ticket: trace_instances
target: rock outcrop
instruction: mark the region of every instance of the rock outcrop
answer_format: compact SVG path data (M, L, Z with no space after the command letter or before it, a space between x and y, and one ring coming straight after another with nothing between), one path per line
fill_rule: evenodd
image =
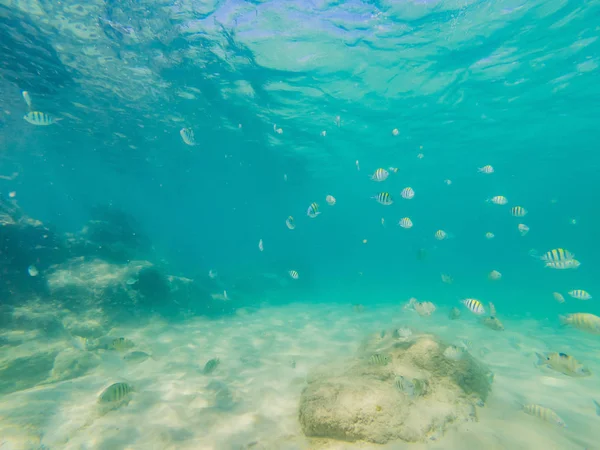
M450 346L430 334L416 334L403 338L393 333L382 333L366 342L356 360L322 368L310 377L301 397L299 412L300 424L306 436L347 441L365 441L382 444L397 440L408 442L422 442L441 438L445 430L457 423L477 420L476 406L483 405L490 391L493 377L490 371L466 352L450 358L444 353Z

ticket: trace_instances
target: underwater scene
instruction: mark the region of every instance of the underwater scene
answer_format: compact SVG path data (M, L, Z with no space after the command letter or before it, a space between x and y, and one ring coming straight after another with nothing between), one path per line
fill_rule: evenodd
M0 450L350 450L354 449L467 450L600 450L600 82L600 0L205 0L0 0Z

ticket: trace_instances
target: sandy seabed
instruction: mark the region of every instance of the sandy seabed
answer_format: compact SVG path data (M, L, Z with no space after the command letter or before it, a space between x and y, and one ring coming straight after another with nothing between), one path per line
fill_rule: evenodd
M459 320L448 320L447 309L440 308L428 319L395 305L370 306L358 313L350 305L330 304L294 304L240 311L237 315L216 320L194 318L175 324L156 319L135 327L111 329L110 336L129 338L136 344L135 350L144 351L154 356L140 363L123 361L123 354L113 350L94 350L99 363L82 377L41 385L0 397L0 449L178 449L182 450L273 449L443 449L448 450L491 449L600 449L600 422L592 398L600 402L600 336L589 335L577 330L558 327L558 322L502 318L506 331L498 332L486 328L464 309ZM442 438L428 443L409 443L397 442L381 445L305 438L298 422L298 404L306 379L312 369L338 358L352 357L368 334L402 326L435 334L450 343L470 342L470 354L488 365L495 375L492 392L484 407L478 409L478 422L464 423L446 432ZM590 378L573 378L536 366L535 352L559 351L573 355L593 372ZM129 403L107 413L99 413L97 396L111 382L126 381L136 388ZM566 430L519 411L519 404L536 403L554 409L568 425ZM217 356L221 362L213 374L203 374L204 363ZM63 351L88 353L66 339ZM41 340L25 342L23 346L48 345Z

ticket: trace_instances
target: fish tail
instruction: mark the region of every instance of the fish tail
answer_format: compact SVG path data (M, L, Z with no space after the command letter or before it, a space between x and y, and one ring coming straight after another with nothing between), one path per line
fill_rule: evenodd
M538 359L538 360L535 364L538 366L545 365L546 363L547 358L543 355L537 352L535 353Z
M568 325L569 324L569 320L567 316L559 315L559 317L560 325L563 326L563 327Z

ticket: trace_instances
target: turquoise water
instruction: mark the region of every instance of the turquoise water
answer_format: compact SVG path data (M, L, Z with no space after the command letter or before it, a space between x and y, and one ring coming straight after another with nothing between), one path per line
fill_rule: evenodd
M44 224L31 232L23 223L2 222L2 348L18 356L17 345L35 346L59 316L59 335L78 336L64 319L71 314L102 323L103 333L157 319L183 324L188 320L236 320L241 307L259 311L294 304L307 311L326 304L352 315L352 304L361 304L377 318L377 308L399 307L412 297L433 302L443 323L450 308L466 297L493 303L521 340L535 339L537 326L551 327L557 346L600 369L597 337L560 327L558 315L581 312L600 315L598 246L598 138L600 1L434 1L178 2L99 1L82 4L67 2L4 1L0 6L0 187L3 211L13 218L24 214ZM163 274L194 280L189 294L161 301L162 280L143 291L136 270L116 272L138 260L147 260ZM128 287L121 298L107 285L77 292L57 288L74 266L97 259L115 264L105 269L92 268L87 283L111 278ZM556 248L569 249L582 264L575 270L552 270L536 257ZM15 311L38 309L32 304L56 305L56 318L18 322ZM49 126L36 126L22 119L29 111L41 111L60 120ZM376 169L399 169L380 184L370 179ZM194 130L195 146L186 145L179 133L183 127ZM389 191L395 203L384 207L371 197ZM567 295L573 289L585 289L593 298L584 302ZM92 220L106 220L97 237L86 234ZM499 194L509 199L504 206L485 201ZM321 214L309 219L306 210L315 201ZM416 193L412 200L402 198L400 192L409 185ZM527 209L525 217L510 216L514 205ZM397 222L410 216L414 227L403 230ZM47 378L41 375L22 389L34 389ZM30 333L25 341L14 340L15 329ZM502 272L501 281L488 280L491 270ZM450 234L446 240L433 237L439 228ZM562 292L567 302L557 303L552 292ZM291 214L296 228L290 231L284 222ZM521 222L530 228L523 237L516 226ZM5 387L0 395L14 395L19 389ZM453 284L442 283L441 274L452 275ZM376 318L364 331L378 331ZM326 195L334 195L337 204L328 206ZM578 351L576 335L587 339ZM494 174L477 171L492 164ZM343 318L333 315L331 327ZM90 332L79 337L99 338Z

